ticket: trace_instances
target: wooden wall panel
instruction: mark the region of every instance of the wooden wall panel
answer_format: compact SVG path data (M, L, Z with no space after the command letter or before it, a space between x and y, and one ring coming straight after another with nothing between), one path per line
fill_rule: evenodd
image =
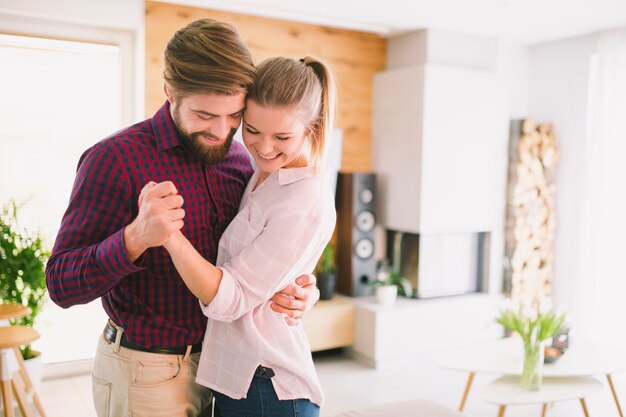
M146 51L146 117L151 116L164 102L162 71L162 54L167 42L179 28L196 19L208 17L227 22L236 27L249 47L256 63L272 56L286 56L299 58L306 54L315 55L329 64L334 71L339 87L339 116L336 124L343 130L343 170L352 172L371 171L371 135L372 81L374 73L385 69L386 48L387 40L377 35L368 33L218 11L147 1L146 6L145 33Z

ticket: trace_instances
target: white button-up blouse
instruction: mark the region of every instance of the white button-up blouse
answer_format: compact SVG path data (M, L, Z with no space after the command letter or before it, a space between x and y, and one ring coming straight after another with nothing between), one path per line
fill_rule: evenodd
M257 365L273 368L275 375L271 381L280 400L305 398L321 406L324 398L314 366L307 337L301 325L289 326L282 315L271 310L269 299L299 275L312 272L334 229L336 217L333 194L326 171L310 167L283 169L273 173L254 190L261 172L255 172L246 189L237 215L225 231L219 243L217 265L224 273L216 296L208 306L201 303L205 315L209 318L197 375L197 382L235 399L245 398Z

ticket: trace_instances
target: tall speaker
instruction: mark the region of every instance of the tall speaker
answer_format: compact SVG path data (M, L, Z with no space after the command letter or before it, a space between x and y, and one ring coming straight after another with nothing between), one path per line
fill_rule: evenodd
M368 284L375 279L376 270L375 247L375 226L376 222L375 207L375 175L370 173L339 173L337 185L336 199L337 209L337 254L338 272L337 291L346 295L355 296L370 295L373 289Z

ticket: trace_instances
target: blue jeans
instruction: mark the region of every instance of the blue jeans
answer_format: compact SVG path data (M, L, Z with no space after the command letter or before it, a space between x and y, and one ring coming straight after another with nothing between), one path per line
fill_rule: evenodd
M279 400L270 379L264 379L254 376L247 394L247 398L243 399L235 400L214 390L214 394L216 401L216 407L220 417L318 417L320 412L320 407L306 399L286 400Z

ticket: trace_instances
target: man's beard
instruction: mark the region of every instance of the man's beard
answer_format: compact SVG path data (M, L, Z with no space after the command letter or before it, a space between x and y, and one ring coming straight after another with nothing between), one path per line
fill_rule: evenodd
M208 145L203 142L202 136L206 136L214 138L216 137L208 132L198 132L190 133L184 130L180 121L180 115L177 107L173 112L173 120L179 134L184 145L192 156L201 163L205 165L212 165L220 161L228 152L237 129L231 129L224 143L220 145Z

